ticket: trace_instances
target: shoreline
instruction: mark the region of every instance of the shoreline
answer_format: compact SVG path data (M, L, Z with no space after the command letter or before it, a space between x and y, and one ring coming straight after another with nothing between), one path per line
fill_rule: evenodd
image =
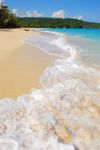
M72 60L71 62L66 59L60 59L62 60L57 62L50 68L45 70L45 71L42 77L44 84L46 88L36 89L27 95L22 96L17 98L15 102L13 99L2 99L0 102L0 113L1 135L0 139L1 141L2 147L8 147L10 145L16 149L16 147L23 149L40 149L38 148L47 149L54 149L54 146L57 150L60 146L61 149L76 149L91 150L100 147L99 141L100 137L100 118L99 120L100 112L100 104L99 100L100 94L98 87L98 82L100 78L100 74L92 68L88 66L80 64L80 62ZM6 61L6 65L10 66L13 70L11 71L15 72L17 67L19 71L23 69L24 73L21 79L28 77L27 73L34 70L33 74L39 72L40 74L40 70L44 71L42 68L46 68L51 62L51 66L56 57L51 57L46 53L39 49L33 46L27 45L22 45L22 46L5 58L11 61ZM32 80L33 76L37 78L39 75L35 74L37 76L32 75ZM86 141L82 140L86 136ZM26 73L26 65L28 70ZM39 42L42 42L41 37ZM13 65L16 66L14 71L14 69ZM9 68L6 72L9 73ZM39 37L38 39L37 46L39 41ZM36 81L38 81L37 79L33 79ZM22 62L24 64L21 66ZM47 37L44 38L47 40ZM20 80L21 85L23 85L21 82ZM32 70L29 69L32 68Z
M31 30L27 32L22 29L13 29L8 32L9 31L0 31L1 36L0 40L1 44L0 47L1 51L0 58L0 84L0 99L5 98L17 98L17 97L25 94L30 93L32 88L36 88L37 89L42 87L42 86L39 81L40 77L46 68L47 67L53 65L56 56L51 56L46 53L40 49L30 45L23 40L26 40L24 39L33 35L37 36L41 33L37 31L31 31ZM5 43L6 41L6 45L5 47Z

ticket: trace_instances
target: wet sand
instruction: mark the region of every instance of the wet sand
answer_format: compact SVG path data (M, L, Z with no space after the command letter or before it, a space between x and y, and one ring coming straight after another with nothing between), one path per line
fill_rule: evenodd
M37 37L39 33L34 31L25 32L24 29L15 29L17 30L6 31L8 32L2 31L0 31L0 35L1 33L2 35L0 38L0 98L17 98L18 96L26 94L31 92L32 88L40 88L41 86L39 82L40 75L44 72L45 68L53 64L56 57L54 56L49 55L37 48L29 45L24 42L24 39L29 36L36 35Z

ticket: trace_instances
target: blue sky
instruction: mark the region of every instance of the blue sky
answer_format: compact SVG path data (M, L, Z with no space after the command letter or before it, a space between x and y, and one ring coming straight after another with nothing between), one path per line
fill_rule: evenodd
M40 16L45 16L62 17L76 17L80 19L82 18L82 19L90 21L100 22L100 0L4 0L4 2L8 5L10 9L17 13L17 15L22 16L35 16L33 15Z

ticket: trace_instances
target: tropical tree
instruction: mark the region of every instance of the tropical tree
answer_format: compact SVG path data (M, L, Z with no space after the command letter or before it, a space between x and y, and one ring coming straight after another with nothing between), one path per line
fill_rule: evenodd
M13 15L15 14L13 14L9 11L8 6L7 6L2 3L0 6L0 28L11 28L19 26L17 24L16 17Z
M3 28L5 27L8 22L9 11L7 6L4 6L2 3L0 6L0 27Z

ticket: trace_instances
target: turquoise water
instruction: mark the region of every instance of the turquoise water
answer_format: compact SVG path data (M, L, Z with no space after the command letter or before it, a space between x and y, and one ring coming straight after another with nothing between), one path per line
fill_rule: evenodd
M78 35L76 36L82 36L86 38L86 37L92 39L100 40L100 29L88 29L74 28L62 28L64 29L60 28L55 28L57 29L51 28L47 28L42 30L45 30L57 32L59 32L71 35L76 35L74 36Z
M91 63L94 65L100 66L100 29L88 29L72 28L66 28L68 29L62 28L64 29L58 28L55 29L51 28L53 29L49 28L45 28L47 29L42 29L43 31L47 31L59 33L65 33L63 34L67 35L66 40L71 45L75 47L77 51L81 54L81 56L86 62Z

